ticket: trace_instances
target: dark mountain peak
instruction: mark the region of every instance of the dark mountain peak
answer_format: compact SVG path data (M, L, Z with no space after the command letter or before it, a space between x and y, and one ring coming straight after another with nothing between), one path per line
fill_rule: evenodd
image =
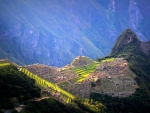
M140 43L140 42L136 34L130 29L126 29L117 39L116 43L113 48L112 50L112 54L113 54L120 51L120 49L124 46L128 44L132 44L139 45Z
M114 46L112 50L111 55L114 55L119 54L119 53L124 51L124 49L123 51L124 47L128 48L128 50L130 49L134 50L132 49L138 49L140 50L149 56L150 56L150 40L146 42L141 42L138 38L136 34L130 29L126 29L118 38L115 45ZM129 45L131 47L126 47Z

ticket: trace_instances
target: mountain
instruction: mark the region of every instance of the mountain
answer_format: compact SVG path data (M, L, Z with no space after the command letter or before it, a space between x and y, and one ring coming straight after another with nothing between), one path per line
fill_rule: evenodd
M115 97L127 97L135 93L136 89L140 87L136 80L135 80L137 77L135 73L129 68L130 64L126 57L122 56L111 56L95 61L87 57L83 56L78 56L69 64L61 68L57 68L57 67L53 68L49 66L38 64L30 65L25 66L26 69L35 74L36 74L42 78L55 84L76 96L82 98L89 98L91 93L92 92L96 92L100 94L106 94ZM124 42L124 40L118 43L121 44L121 42Z
M5 112L18 113L18 112L23 113L50 113L48 112L56 113L60 112L71 113L105 113L105 109L106 109L104 105L98 102L88 99L79 99L68 92L62 89L56 84L54 84L50 81L45 80L38 76L25 69L25 68L15 64L5 59L3 61L1 58L0 63L0 97L1 95L0 102L0 111L1 113ZM37 64L40 66L50 68L47 66L41 65ZM70 96L72 97L71 102L70 100Z
M149 83L150 79L150 72L149 68L150 64L150 59L149 52L150 50L149 45L149 41L147 42L141 42L137 37L134 32L129 29L127 29L118 37L117 41L112 50L111 56L112 55L113 55L117 57L121 57L122 56L126 58L130 64L129 63L130 68L136 75L140 77L139 79L137 76L137 79L139 83L139 85L143 85L141 86L149 89L150 87Z
M87 112L92 113L117 113L115 112L128 113L130 112L135 113L148 113L150 106L150 71L149 69L150 65L149 46L149 42L144 42L140 41L137 35L130 29L126 29L117 39L116 43L113 48L110 55L106 57L98 59L95 61L87 57L83 56L79 56L74 59L71 63L61 68L48 66L49 65L38 64L28 65L23 67L15 64L11 62L9 62L8 58L4 59L0 59L0 86L1 92L0 94L2 98L0 100L0 111L4 109L13 108L13 104L21 109L24 108L20 113L27 112L36 112L40 113L45 112L45 113L52 112L56 113L61 111L66 112L83 113ZM18 104L22 102L23 105L19 106ZM15 110L11 112L16 112ZM34 98L39 97L41 98Z
M136 113L140 113L144 112L148 113L149 112L150 102L150 82L149 84L150 78L150 68L149 70L150 64L150 57L147 51L149 51L149 41L147 42L141 42L138 38L136 34L130 29L127 29L119 36L112 50L110 55L105 58L104 59L112 57L122 58L122 57L128 62L129 68L134 74L134 79L138 85L139 86L133 94L127 97L123 98L112 97L107 95L105 95L98 93L91 93L91 99L101 102L108 108L107 113L114 113L118 112L127 113L131 112ZM130 74L128 73L128 75L132 75Z
M100 57L103 57L109 54L116 40L116 38L123 30L127 28L131 28L138 36L142 41L148 41L150 35L149 31L150 21L150 16L149 12L150 8L148 4L150 4L149 0L142 1L142 0L135 1L135 0L95 0L86 0L86 2L83 0L74 0L70 1L64 0L32 0L28 0L24 1L20 0L15 0L11 1L7 0L0 0L0 58L4 58L7 57L13 61L21 65L27 64L40 63L53 66L58 66L60 67L70 63L76 56L87 56L93 59L96 59Z
M111 53L114 54L116 54L120 52L121 49L122 51L122 48L128 44L131 44L132 43L137 46L141 43L140 42L138 38L134 32L132 31L130 30L132 29L128 29L124 31L118 38L116 43L113 48Z
M143 52L149 56L150 56L150 41L146 42L144 42L140 41L135 33L130 29L126 29L118 38L116 43L113 48L111 53L114 54L116 54L120 52L124 46L129 45L127 44L131 44L138 47L138 49L142 50Z
M0 102L0 109L9 109L14 107L13 104L14 103L20 103L24 101L28 100L34 97L40 97L41 94L40 93L41 89L35 85L35 80L31 79L24 74L17 70L17 67L12 65L8 65L3 67L1 64L4 64L0 62L0 97L1 95Z

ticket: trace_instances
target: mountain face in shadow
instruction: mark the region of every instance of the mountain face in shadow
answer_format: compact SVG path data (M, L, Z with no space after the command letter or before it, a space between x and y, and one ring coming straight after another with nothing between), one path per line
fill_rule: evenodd
M99 102L105 103L104 106L105 104L107 109L108 108L107 112L110 113L122 112L125 113L131 112L135 113L138 112L140 113L149 111L150 101L149 102L150 94L150 83L149 85L150 77L150 69L149 71L150 63L150 57L148 51L150 50L149 45L149 41L147 42L142 42L139 40L137 35L130 29L126 29L117 39L117 40L112 50L110 55L102 59L97 59L100 61L112 58L122 58L128 62L129 69L133 72L135 76L134 80L135 80L139 87L137 88L135 93L128 97L124 98L116 98L106 95L95 93L91 93L91 98ZM132 75L128 73L126 76L130 76ZM127 93L129 91L128 89Z
M138 84L140 87L145 89L150 90L150 87L149 83L150 79L150 72L149 68L150 64L150 56L149 54L150 50L149 41L147 42L141 42L136 35L131 29L127 29L118 37L117 41L112 50L111 55L115 57L124 57L129 63L129 68L137 75L136 79L135 79Z
M22 65L26 64L39 63L55 66L63 66L69 63L77 56L87 56L93 59L99 58L109 54L115 42L116 38L123 30L127 28L131 28L138 36L142 41L147 41L150 35L149 30L150 22L149 24L150 15L148 12L150 9L148 5L146 5L150 3L149 0L142 1L126 0L121 1L117 0L100 0L102 1L94 0L93 1L75 0L70 1L64 0L46 0L42 1L38 0L28 0L24 1L16 0L11 1L1 0L0 5L0 58L8 57L9 59ZM143 48L143 44L141 44L141 48ZM148 42L146 46L149 46ZM147 50L144 51L148 52Z
M138 50L141 51L147 55L150 56L150 41L144 42L140 41L135 33L130 29L126 29L118 38L115 45L114 46L112 50L111 54L120 54L118 53L122 52L123 49L127 47L125 46L134 46L138 47L136 49L140 49ZM134 49L134 48L131 47L131 49Z

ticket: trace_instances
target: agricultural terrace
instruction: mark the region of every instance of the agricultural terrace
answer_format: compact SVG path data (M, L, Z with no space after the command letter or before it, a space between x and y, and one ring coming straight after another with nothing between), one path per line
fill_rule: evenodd
M113 56L112 58L108 58L101 60L102 63L106 62L110 62L114 61L115 58Z
M75 80L77 80L77 82L81 82L85 80L88 76L89 74L95 71L95 67L99 65L99 63L97 62L95 62L87 66L80 67L74 68L74 72L78 74L79 76L79 78Z
M75 98L75 96L59 87L56 85L46 80L45 80L38 76L32 73L26 69L21 67L20 70L20 71L24 73L28 76L36 81L36 85L37 83L38 85L43 87L46 88L47 88L47 85L49 90L52 94L53 95L57 94L57 97L61 99L62 100L67 103L71 102L71 100Z
M6 66L10 65L9 61L7 60L9 59L0 59L0 67Z
M10 63L8 59L9 58L4 58L6 59L0 59L0 67L6 66L10 65Z
M7 66L11 64L6 62L4 63L0 62L0 67Z

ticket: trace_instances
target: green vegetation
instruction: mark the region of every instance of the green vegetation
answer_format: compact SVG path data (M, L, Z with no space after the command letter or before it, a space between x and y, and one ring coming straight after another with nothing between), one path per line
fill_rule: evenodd
M69 103L73 97L74 98L76 98L72 95L69 95L69 93L63 90L51 83L47 81L43 81L43 79L42 78L38 78L38 76L34 75L24 68L20 68L20 72L14 65L10 65L8 66L3 66L0 70L0 109L12 109L12 111L13 113L17 113L17 112L14 108L14 103L16 103L17 101L18 104L23 102L25 104L25 108L19 113L47 113L51 112L52 113L61 113L59 112L68 113L88 113L86 112L93 113L104 113L105 111L105 106L98 102L94 102L96 101L85 99L87 100L75 100L73 99L72 103L70 104L64 104L52 98L46 99L44 99L40 101L29 101L27 100L36 97L40 97L40 90L35 84L41 85L45 88L45 84L49 86L49 89L55 93L59 90L60 90L61 96L60 94L60 98L66 100L66 103ZM66 82L62 83L65 84L66 84Z
M106 109L105 105L104 105L101 103L97 101L93 101L93 99L86 99L82 100L78 99L76 101L75 99L75 104L76 102L81 109L82 107L82 111L83 110L90 113L106 113Z
M94 63L87 66L74 68L74 72L78 74L80 76L77 80L76 78L77 82L81 82L85 80L86 78L86 76L87 78L89 74L95 71L95 67L100 64L96 63L98 62L94 62Z
M64 83L60 83L59 86L65 86L70 84L67 82L62 82Z
M24 110L20 113L83 113L83 111L75 107L70 104L69 105L65 105L62 103L52 98L47 99L43 100L42 100L38 102L35 101L29 102L24 103L26 104L25 110Z
M149 85L150 77L150 58L146 54L142 52L138 46L137 39L132 42L127 44L128 45L123 45L118 48L114 48L112 54L107 57L102 59L98 59L99 61L104 62L109 62L113 61L117 57L122 57L128 61L129 67L135 75L135 79L139 87L134 94L128 97L121 98L117 97L112 97L107 95L95 93L91 93L90 99L81 100L79 99L76 100L74 95L73 95L54 84L50 82L45 80L38 76L30 72L24 68L20 68L20 73L15 66L5 63L1 63L0 74L0 108L8 109L9 108L13 108L13 98L16 98L16 101L25 103L26 107L24 111L21 111L21 113L50 113L48 112L57 113L61 112L70 113L106 113L104 112L111 113L149 113L150 103L150 83ZM77 67L72 70L80 76L69 81L77 82L81 82L87 78L90 73L94 72L95 68L99 64L95 62L95 63L81 67ZM49 90L52 95L60 92L60 99L68 103L73 102L70 104L64 104L52 98L39 101L30 101L24 102L27 100L34 97L40 97L40 90L35 84L43 87ZM110 86L112 82L104 80L105 84L107 83L105 90L108 88L112 88L108 86ZM63 82L58 85L63 86L69 85L69 82ZM96 80L92 82L92 87L96 87L97 83ZM126 90L125 87L122 91ZM126 87L128 91L130 90ZM118 79L115 80L118 82ZM119 46L114 46L117 47Z
M16 67L12 65L8 65L10 66L5 66L0 68L0 108L6 109L9 108L13 108L13 98L15 97L17 102L21 102L29 99L35 97L40 97L40 89L36 86L35 85L35 80L32 79L28 77L23 73L19 71L18 71Z
M9 61L5 60L7 59L4 59L0 60L0 67L6 66L10 65Z
M52 89L54 94L56 91L60 91L61 93L60 98L62 99L66 99L66 103L69 103L73 97L75 96L71 97L73 95L67 95L69 94L69 93L63 90L51 83L47 81L45 81L41 78L33 74L24 68L20 68L20 72L15 66L11 65L10 66L4 67L0 69L0 96L2 97L0 100L0 108L7 109L13 108L13 103L8 99L10 98L17 97L19 101L19 103L34 97L39 97L40 95L40 89L35 86L35 83L44 87L45 87L47 84L51 91ZM83 113L87 112L94 113L103 113L105 109L104 105L103 105L100 103L89 100L84 101L82 100L79 101L71 104L66 105L52 98L48 98L50 99L46 99L39 101L28 101L24 102L25 106L25 109L19 113L43 113L50 113L48 112L55 113L63 112L66 113ZM65 82L61 84L67 84L67 82ZM18 111L14 110L12 111L18 113L16 112ZM26 73L26 75L24 74L22 73ZM70 97L68 98L67 96L68 96Z
M149 70L150 64L150 60L149 56L142 52L138 46L133 42L131 43L130 43L127 45L122 47L121 50L115 52L118 54L112 54L113 56L118 57L124 57L129 63L129 67L133 73L134 72L137 75L135 79L136 81L140 87L146 89L150 91L150 83L149 85L150 77L150 68Z
M114 60L115 58L113 56L112 58L108 58L101 60L102 63L107 62L115 61Z
M98 102L96 102L92 100L87 99L83 100L79 100L79 99L74 101L72 104L69 104L65 105L58 101L52 98L47 99L43 100L42 100L38 102L35 101L29 102L24 103L26 104L25 110L24 110L19 113L62 113L60 112L65 113L105 113L106 107L102 104Z
M149 113L150 103L150 93L145 90L141 89L137 89L136 93L128 97L122 98L116 97L112 97L107 95L96 93L91 93L91 99L92 99L99 102L103 103L106 107L106 112L109 113Z
M131 42L126 44L121 44L121 41L122 43L124 39L122 38L127 38L128 35L131 36L130 34L124 34L127 32L123 32L123 33L118 39L112 51L110 56L107 57L122 57L128 61L130 70L136 75L135 79L139 87L134 94L128 97L123 98L113 97L109 97L111 96L95 93L91 93L91 99L101 102L105 105L107 109L107 113L149 113L150 103L150 82L149 84L150 78L150 57L143 52L139 47L139 41L136 37L136 35L132 34L132 36L134 36Z
M137 75L135 79L138 84L140 87L145 89L146 90L150 91L150 83L149 85L150 77L150 57L147 55L140 49L139 44L140 42L134 33L130 31L131 32L128 32L124 31L119 37L117 41L112 50L111 55L111 56L118 57L124 57L129 63L129 69L130 67L131 71L135 73L135 75ZM119 46L119 49L117 45L123 40L124 40L123 37L125 38L124 34L125 35L129 35L128 36L132 35L132 40L131 42L126 44L126 45Z
M7 66L11 64L9 63L0 63L0 67L3 66Z
M64 90L58 86L46 80L45 80L38 76L32 73L26 69L21 67L20 70L21 71L31 78L35 80L36 84L37 84L45 88L48 87L50 91L51 89L52 93L60 92L60 94L61 94L64 99L65 97L65 99L67 103L70 102L71 102L71 100L75 98L75 96L68 92Z
M110 62L114 61L115 57L109 56L105 56L107 57L97 59L98 62L102 62L102 63L106 62Z

